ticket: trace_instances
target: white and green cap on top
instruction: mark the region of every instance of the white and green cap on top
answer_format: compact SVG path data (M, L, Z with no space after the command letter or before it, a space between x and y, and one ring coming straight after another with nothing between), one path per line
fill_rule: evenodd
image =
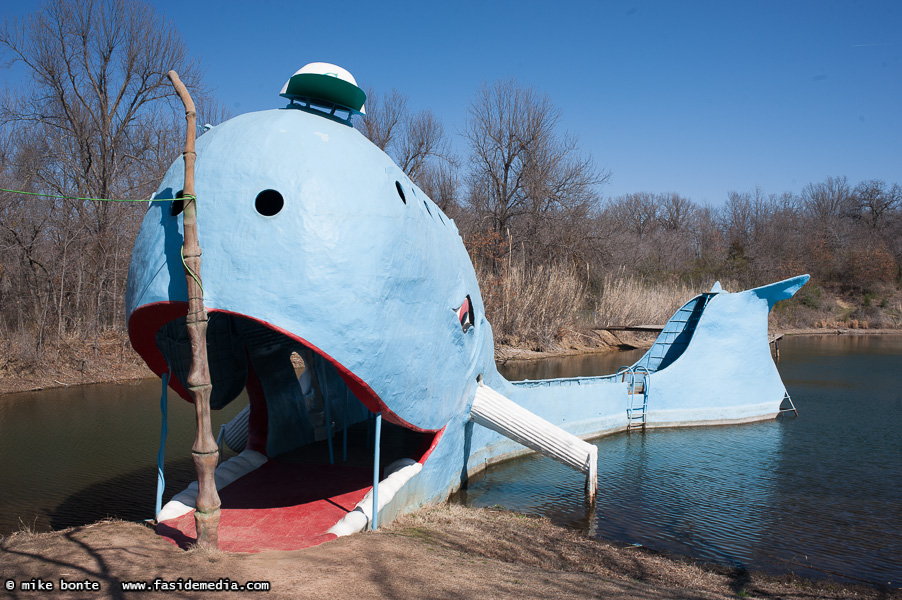
M314 62L306 65L296 72L285 84L280 92L280 96L291 99L306 99L323 101L346 108L357 114L365 114L365 105L366 95L362 89L358 87L355 79L351 73L345 69L333 64L321 62Z

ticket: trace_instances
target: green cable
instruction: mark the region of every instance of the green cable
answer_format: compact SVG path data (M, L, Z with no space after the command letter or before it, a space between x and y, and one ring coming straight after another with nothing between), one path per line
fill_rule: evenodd
M184 270L192 277L200 288L203 295L203 288L200 280L192 270L188 266L185 260L183 255L184 245L180 249L180 255Z
M196 196L191 196L187 195L181 198L160 198L138 199L113 199L99 198L83 197L63 196L51 194L14 190L0 188L0 192L5 192L19 194L54 198L61 199L92 201L121 202L143 202L166 201L182 200L187 199L192 199L196 200Z
M5 189L0 187L0 192L4 192L36 196L49 197L59 199L81 200L94 201L127 202L150 202L158 200L153 198L149 199L113 199L91 198L81 197L63 196L51 194Z
M127 199L108 199L66 196L6 189L0 187L0 192L4 192L61 199L96 201L127 202L143 202L185 200L195 200L198 198L193 195L185 195L180 198L157 199L157 198L135 200ZM203 294L203 288L200 280L194 272L190 269L185 261L182 247L180 250L180 255L183 266L186 272L193 278L200 288Z

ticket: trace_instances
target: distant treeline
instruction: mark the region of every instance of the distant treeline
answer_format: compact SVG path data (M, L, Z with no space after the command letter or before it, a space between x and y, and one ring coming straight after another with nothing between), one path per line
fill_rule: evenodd
M475 90L461 133L465 156L454 155L444 125L429 111L411 111L403 94L368 91L366 118L355 118L355 127L388 153L447 214L455 219L479 274L489 316L500 342L548 347L567 332L599 322L661 320L667 314L638 308L654 297L667 313L687 295L722 278L738 286L756 285L802 273L811 273L815 284L802 300L816 309L818 289L847 292L880 304L891 298L900 284L902 257L902 187L879 179L852 183L839 176L806 185L799 194L766 194L760 189L730 193L719 206L702 206L676 193L638 193L605 199L603 185L610 175L580 150L577 138L560 130L560 113L548 96L515 81L501 81ZM190 58L178 32L149 5L138 2L91 3L84 0L53 0L25 20L7 22L0 30L0 58L28 74L28 84L0 98L0 188L84 198L149 198L180 149L185 120L165 75L176 68L199 104L199 123L217 123L228 116L206 91L197 63ZM49 350L123 331L125 284L131 248L146 206L135 204L47 198L0 192L0 369L42 361Z
M700 205L677 193L635 193L604 199L603 184L610 174L596 168L592 159L580 152L575 138L559 130L560 114L549 98L513 80L483 86L473 97L462 133L467 152L464 158L450 155L443 127L429 111L410 113L404 97L396 91L384 98L371 92L366 116L358 127L401 165L414 166L410 175L457 223L479 274L488 312L499 342L549 347L569 331L597 324L662 323L679 304L721 279L734 288L754 286L809 272L813 279L794 302L807 310L792 311L793 326L810 326L851 319L896 327L902 315L895 296L902 280L902 185L875 179L852 183L843 175L808 184L798 193L770 194L761 189L731 192L715 206ZM846 294L856 307L835 306L832 298ZM647 307L647 298L656 298L663 313Z

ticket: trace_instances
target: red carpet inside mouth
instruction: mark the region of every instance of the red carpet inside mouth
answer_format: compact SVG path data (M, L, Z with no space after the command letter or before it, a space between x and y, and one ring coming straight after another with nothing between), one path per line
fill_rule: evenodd
M358 466L316 464L271 461L220 490L221 516L218 532L220 550L232 552L257 552L269 550L292 550L310 547L336 538L326 531L355 507L372 487L373 470ZM156 532L184 549L197 541L193 511L180 517L159 523Z

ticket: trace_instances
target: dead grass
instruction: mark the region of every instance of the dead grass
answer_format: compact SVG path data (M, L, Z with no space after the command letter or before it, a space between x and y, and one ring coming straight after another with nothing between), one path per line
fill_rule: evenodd
M503 273L494 274L486 271L477 272L486 309L486 317L492 325L496 344L515 346L528 346L534 350L554 349L558 340L564 335L566 328L576 328L579 314L586 304L586 289L584 281L567 265L541 265L533 267L516 262L509 265Z
M272 590L259 596L269 598L325 598L362 600L373 598L514 598L602 598L647 600L751 597L796 600L819 598L902 598L899 589L882 590L827 581L808 581L791 576L772 577L735 569L718 569L632 547L623 547L587 538L579 532L558 527L547 521L501 510L473 509L456 506L430 507L401 518L376 532L360 533L301 551L248 554L202 551L184 552L137 523L106 521L56 532L10 537L0 541L0 579L58 581L62 576L70 581L89 579L100 583L102 591L89 593L91 598L232 598L242 596L233 592L124 592L121 583L128 581L178 580L213 581L224 578L241 583L252 580L270 582ZM87 598L86 593L53 591L53 598ZM0 597L19 598L28 595L0 588Z
M790 575L772 576L740 569L711 566L684 558L668 556L645 548L626 546L590 539L580 532L555 526L546 518L530 517L500 509L473 509L451 504L446 507L424 509L401 518L389 527L393 531L419 539L436 547L457 552L472 559L496 560L560 572L591 574L605 579L638 582L663 590L682 590L688 597L695 594L734 597L773 598L848 598L852 597L901 598L900 590L882 590L832 581L813 581Z
M0 339L0 348L4 349L0 363L0 394L93 383L114 383L150 377L154 375L132 348L125 331L109 331L92 338L69 337L37 354L24 336L13 339Z
M693 297L701 293L709 291L714 284L714 280L688 284L681 281L657 282L649 282L634 275L628 275L622 271L606 275L602 284L602 289L595 308L597 323L602 326L619 325L662 325L684 304ZM729 291L739 291L738 286L731 282L726 282L723 287Z

